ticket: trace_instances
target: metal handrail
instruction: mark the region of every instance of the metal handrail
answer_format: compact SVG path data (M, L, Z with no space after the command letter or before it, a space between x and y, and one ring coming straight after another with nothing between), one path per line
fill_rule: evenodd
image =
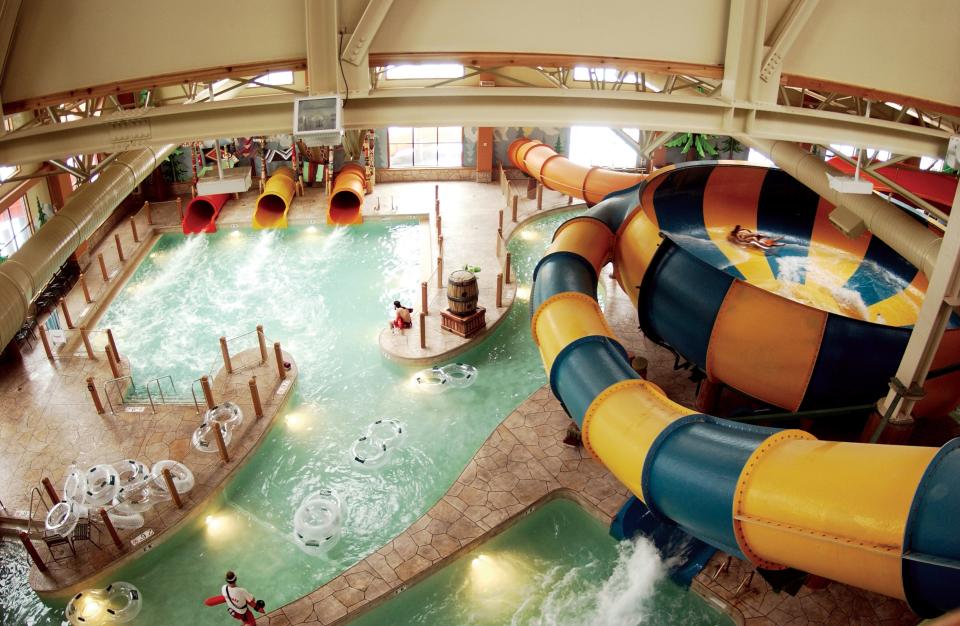
M161 380L169 379L173 393L176 394L176 387L173 379L171 375L166 375L151 380L146 383L145 388L151 401L151 405L153 404L150 390L150 386L153 382L157 384L161 404L167 404L162 390Z
M50 507L46 501L45 497L38 487L34 486L31 490L30 499L28 509L28 515L27 534L31 535L32 530L34 507L34 495L39 496L40 501L49 513Z
M202 378L198 378L193 380L191 384L191 392L196 410L196 412L198 415L202 414L196 393L195 388L197 383L201 382Z
M118 388L118 392L120 393L121 401L121 407L125 404L123 400L123 394L119 390L119 382L128 379L132 388L136 390L135 382L131 375L126 375L105 381L103 385L104 393L107 399L111 414L116 414L108 392L108 385L114 383ZM151 401L151 406L153 407L152 399ZM154 413L156 412L154 407Z

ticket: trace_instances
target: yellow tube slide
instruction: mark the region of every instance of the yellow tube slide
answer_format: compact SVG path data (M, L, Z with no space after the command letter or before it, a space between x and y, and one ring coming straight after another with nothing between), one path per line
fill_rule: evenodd
M252 225L255 229L278 228L287 228L287 215L295 193L295 183L293 171L285 166L277 169L265 184L264 191L257 199Z

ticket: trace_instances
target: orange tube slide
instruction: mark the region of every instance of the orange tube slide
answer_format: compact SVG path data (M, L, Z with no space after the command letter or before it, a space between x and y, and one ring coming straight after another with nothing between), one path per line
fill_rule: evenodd
M521 137L510 144L507 153L512 164L522 171L543 183L545 187L575 197L584 199L590 207L603 199L607 194L635 185L646 177L641 174L620 172L598 167L587 167L576 164L564 157L557 154L553 149L539 141Z
M328 203L327 218L327 224L334 225L355 225L363 222L361 211L366 190L365 168L355 163L346 163L335 178L333 189Z

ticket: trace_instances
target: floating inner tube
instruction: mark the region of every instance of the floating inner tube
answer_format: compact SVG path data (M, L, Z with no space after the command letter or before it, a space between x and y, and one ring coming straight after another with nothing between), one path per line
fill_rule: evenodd
M294 537L299 547L308 554L317 555L324 553L335 545L340 537L344 514L342 504L336 493L329 489L322 489L308 496L300 505L294 515Z
M448 378L446 374L438 367L423 370L417 373L415 377L418 388L429 393L438 393L445 391Z
M87 482L85 473L76 465L70 465L64 485L64 496L66 500L77 503L82 503L85 496Z
M79 507L76 502L60 502L51 507L46 516L45 521L45 526L46 530L62 537L68 537L79 521Z
M392 418L382 418L372 423L367 430L367 436L395 448L404 435L404 425L399 421Z
M231 430L239 426L243 421L243 412L237 404L230 402L225 402L208 410L205 415L203 421L207 423L218 423L227 430Z
M142 598L140 592L134 585L124 582L115 582L102 589L93 589L84 591L75 595L69 602L65 610L65 615L71 626L87 626L91 624L118 624L129 623L137 617L142 607Z
M194 448L201 452L212 453L217 451L217 447L212 430L212 425L205 421L194 432L192 436L192 444ZM229 445L232 438L232 430L221 426L220 427L225 445Z
M390 451L386 443L375 439L368 435L364 435L357 440L353 445L351 451L355 462L365 467L369 468L378 467L386 461Z
M89 506L102 506L112 501L116 496L120 487L119 480L119 474L111 464L100 464L90 468L86 474L86 489L83 503Z
M167 488L166 483L162 473L164 469L169 469L175 487L180 494L188 493L194 486L195 480L192 472L185 464L172 460L168 459L159 461L153 465L151 473L153 480L154 488L166 494Z
M470 386L476 382L478 369L471 365L463 363L453 363L442 367L441 371L447 376L447 380L450 386L457 388L465 388Z

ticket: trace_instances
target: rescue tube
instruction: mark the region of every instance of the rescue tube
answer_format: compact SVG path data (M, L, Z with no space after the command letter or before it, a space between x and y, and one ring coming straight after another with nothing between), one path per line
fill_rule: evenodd
M90 468L86 474L86 488L84 498L84 504L91 506L102 506L112 501L117 495L119 488L119 475L116 469L111 464L100 464Z
M295 513L293 522L294 530L294 538L299 548L308 554L315 556L322 555L335 545L339 540L344 519L344 511L340 498L333 490L324 488L308 496L300 505Z
M193 447L201 452L208 453L212 453L217 451L217 447L212 430L213 426L205 420L194 432L191 439ZM228 446L232 438L232 429L225 428L221 425L219 427L223 436L224 444Z
M79 521L79 506L76 502L70 501L63 501L54 505L47 513L45 520L45 529L50 532L63 537L69 537Z
M139 615L142 607L142 599L139 590L132 584L125 582L115 582L102 589L93 589L84 591L77 594L69 601L65 610L65 616L71 626L88 626L92 624L118 624L129 623Z
M230 402L224 402L208 410L205 414L203 421L207 423L219 423L221 427L227 430L231 430L239 426L243 421L243 412L237 404Z
M440 393L446 390L446 385L449 379L444 372L438 367L422 370L415 375L416 384L419 389L428 393Z
M446 377L449 385L454 388L464 388L469 387L476 382L478 372L477 368L471 365L463 363L453 363L440 368Z
M195 479L191 470L185 464L172 460L168 459L159 461L153 465L151 473L154 488L166 494L167 490L167 486L162 474L164 469L169 469L176 490L181 494L187 493L194 487Z

